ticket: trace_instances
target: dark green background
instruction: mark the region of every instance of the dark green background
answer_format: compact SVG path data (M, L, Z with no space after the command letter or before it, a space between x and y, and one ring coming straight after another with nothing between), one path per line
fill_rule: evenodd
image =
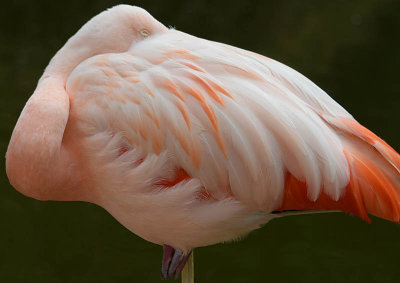
M360 121L399 150L400 146L399 122L400 84L399 74L400 66L400 2L376 0L348 1L243 1L137 1L133 3L146 9L163 23L191 34L245 48L274 58L300 71L324 89ZM161 248L139 238L124 228L102 209L92 204L67 202L42 202L27 198L15 191L9 184L1 161L0 199L0 282L158 282L161 259ZM344 214L298 216L276 220L237 243L221 244L196 250L196 282L400 282L400 226L374 217L372 225ZM22 107L34 89L37 81L51 57L77 29L93 16L118 2L101 0L91 1L10 1L1 2L0 14L0 153L4 156L11 133Z

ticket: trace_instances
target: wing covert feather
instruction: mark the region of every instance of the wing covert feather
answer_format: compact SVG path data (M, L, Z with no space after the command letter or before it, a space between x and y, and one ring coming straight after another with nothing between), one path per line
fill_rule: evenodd
M307 183L309 199L316 200L322 190L334 199L338 199L349 180L349 171L341 143L335 132L320 117L321 113L352 118L349 114L314 84L293 70L275 61L247 51L190 36L171 29L168 33L150 38L132 46L128 53L98 55L83 62L71 73L66 87L75 107L80 109L81 120L92 129L93 134L99 131L107 131L121 134L129 145L140 148L148 154L168 153L171 162L178 168L183 168L190 176L198 178L209 193L217 199L233 197L258 209L268 211L278 208L284 196L285 173L289 172L299 180Z

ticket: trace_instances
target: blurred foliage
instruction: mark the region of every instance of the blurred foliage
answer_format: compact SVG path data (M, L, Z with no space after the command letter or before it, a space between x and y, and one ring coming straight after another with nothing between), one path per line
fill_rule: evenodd
M267 1L161 1L142 0L133 3L146 9L164 24L194 35L248 49L278 60L296 69L310 78L353 114L356 118L399 150L400 146L399 122L400 86L399 72L400 66L400 1L372 0L347 1L343 0L325 1L310 0L296 1L271 0ZM161 248L146 242L125 229L101 208L85 203L40 202L20 195L8 183L3 163L0 167L0 224L2 228L0 235L0 282L159 282L159 271L161 260ZM400 228L394 224L374 218L371 226L356 218L341 214L290 217L273 221L240 242L200 248L196 251L196 282L400 282ZM11 0L3 3L0 12L0 150L4 155L11 133L19 114L35 87L37 81L51 57L85 22L98 13L121 2L103 0L77 1L23 1Z

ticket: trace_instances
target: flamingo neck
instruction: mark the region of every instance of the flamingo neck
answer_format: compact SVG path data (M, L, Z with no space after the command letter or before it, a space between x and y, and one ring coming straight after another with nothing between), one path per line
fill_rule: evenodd
M63 137L69 114L69 98L64 88L64 79L57 76L48 76L44 75L40 81L34 93L28 101L21 114L12 135L6 156L6 170L11 184L22 193L31 197L42 200L67 200L79 199L79 193L73 189L77 186L78 179L75 175L73 161L68 153L68 151L63 145Z

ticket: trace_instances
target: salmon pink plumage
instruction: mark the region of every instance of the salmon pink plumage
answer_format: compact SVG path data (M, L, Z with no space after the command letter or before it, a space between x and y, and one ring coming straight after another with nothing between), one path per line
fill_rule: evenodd
M12 185L23 194L42 200L75 200L92 202L102 206L127 228L144 239L164 246L163 277L173 276L181 269L188 254L193 248L235 239L282 215L288 210L339 210L357 215L368 221L371 214L396 222L400 221L400 157L391 147L357 122L351 115L311 81L292 69L276 61L242 49L198 38L164 26L141 8L121 5L99 14L82 27L53 57L17 122L7 152L7 174Z

